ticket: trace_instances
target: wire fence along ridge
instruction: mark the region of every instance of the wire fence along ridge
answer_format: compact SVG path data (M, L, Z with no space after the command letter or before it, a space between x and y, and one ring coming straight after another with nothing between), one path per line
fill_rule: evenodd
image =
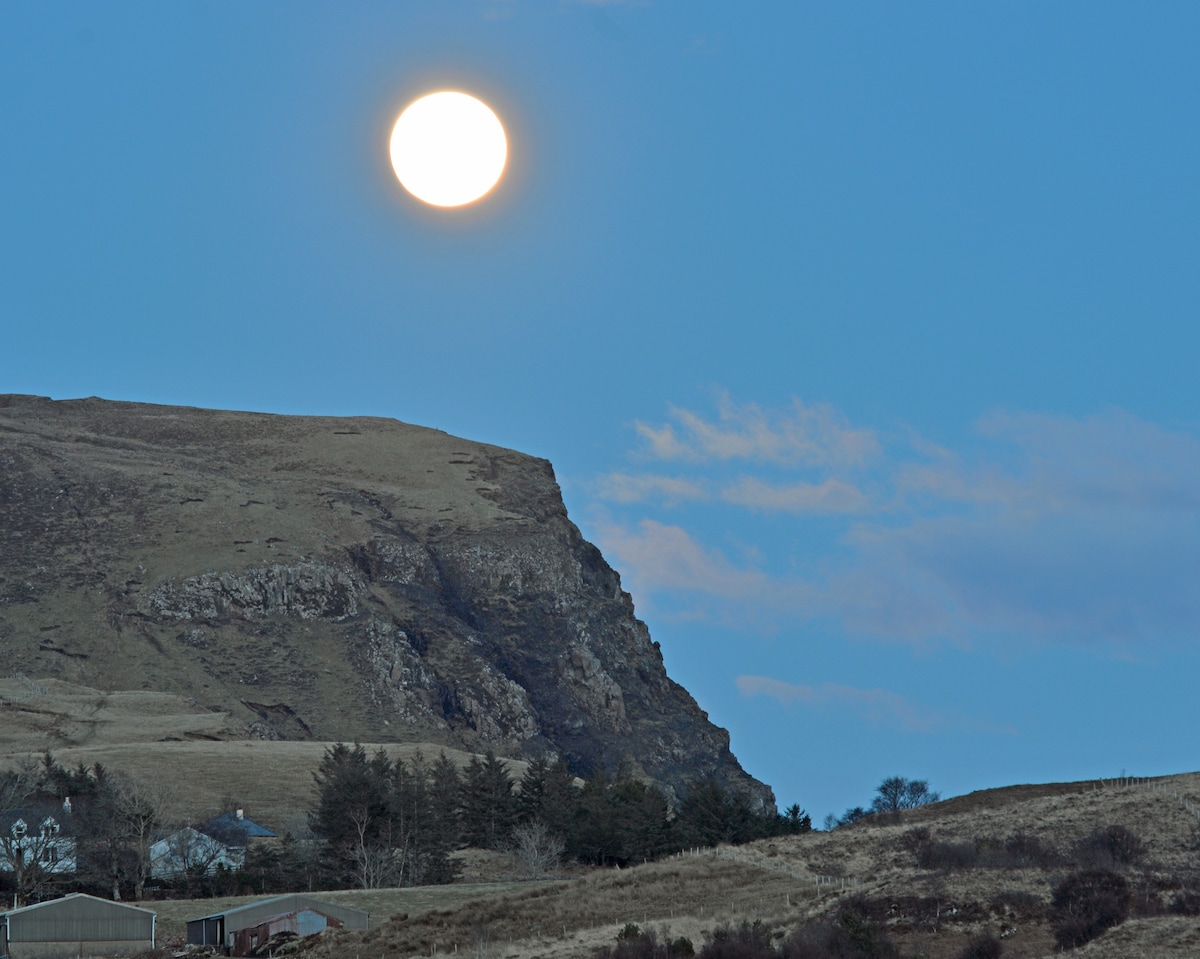
M1144 789L1166 798L1174 800L1200 823L1200 800L1169 782L1160 779L1145 777L1119 777L1114 779L1100 779L1093 782L1093 791L1109 789Z

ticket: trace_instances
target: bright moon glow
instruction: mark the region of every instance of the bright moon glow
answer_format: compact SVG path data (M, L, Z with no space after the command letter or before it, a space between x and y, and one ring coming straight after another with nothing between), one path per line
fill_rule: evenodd
M457 207L473 202L489 192L503 173L507 156L507 141L503 127L494 112L480 100L460 92L442 91L426 95L414 101L401 113L394 126L390 142L391 161L397 177L406 190L421 201L438 207Z

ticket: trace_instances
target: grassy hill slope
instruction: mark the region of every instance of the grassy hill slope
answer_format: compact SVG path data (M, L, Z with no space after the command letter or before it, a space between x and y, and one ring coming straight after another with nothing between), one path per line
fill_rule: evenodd
M1178 959L1199 955L1200 917L1170 914L1172 899L1200 887L1200 855L1196 852L1197 818L1185 805L1200 806L1200 774L1186 774L1132 785L1081 783L1010 787L974 793L885 820L874 819L830 832L766 840L738 848L720 847L626 870L600 871L575 881L443 905L407 919L383 923L364 936L333 937L318 950L322 955L375 954L406 957L477 948L486 939L490 955L550 959L586 956L601 945L614 945L616 933L628 922L701 941L722 922L761 921L782 937L803 923L832 915L851 902L865 915L886 926L904 955L944 959L956 956L973 934L989 933L1002 939L1005 958L1040 959L1057 954L1047 910L1054 887L1067 875L1083 866L1104 866L1123 874L1135 893L1132 918L1078 952L1081 957ZM1116 825L1140 838L1145 850L1131 862L1113 861L1089 836Z

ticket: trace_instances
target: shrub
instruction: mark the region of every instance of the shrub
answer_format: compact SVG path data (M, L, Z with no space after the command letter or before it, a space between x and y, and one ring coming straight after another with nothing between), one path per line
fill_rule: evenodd
M921 868L946 872L968 869L977 865L979 856L974 843L965 843L933 842L924 848L918 859L918 864Z
M873 922L872 917L886 915L887 907L883 900L873 901L860 897L854 897L843 904L833 921L816 921L797 929L782 945L779 955L780 959L898 959L899 952L888 936L886 928L882 923Z
M713 930L699 954L700 959L775 959L776 954L772 946L769 930L759 919L752 924L743 920L740 926L734 927L726 923Z
M677 954L665 943L660 942L656 931L652 929L641 930L635 923L628 923L617 935L617 945L611 948L607 947L597 953L597 959L666 959Z
M999 893L992 902L994 906L1011 909L1019 918L1030 918L1041 917L1045 911L1043 901L1035 894L1022 890L1010 890Z
M1002 953L1002 945L999 939L989 934L981 933L971 938L963 949L957 953L955 959L999 959Z
M928 827L918 827L907 831L898 838L898 844L904 849L910 852L915 856L919 855L921 849L929 844L933 839Z
M1008 865L1015 868L1028 867L1046 868L1059 862L1058 854L1052 848L1048 847L1036 836L1021 832L1009 836L1003 843Z
M1129 886L1124 878L1108 870L1088 870L1070 875L1055 889L1052 901L1053 929L1056 941L1061 949L1075 948L1095 938L1108 929L1120 924L1128 917L1130 902Z
M1192 890L1180 890L1174 894L1168 906L1168 911L1174 915L1193 916L1200 915L1200 891Z
M669 956L673 959L677 957L691 957L695 955L695 951L693 943L688 937L681 936L669 943Z
M952 843L935 841L927 828L919 828L910 831L900 838L901 845L913 853L918 868L933 870L950 871L971 868L979 863L979 851L974 843Z
M1137 863L1145 854L1145 843L1134 833L1125 827L1118 825L1111 825L1103 829L1096 830L1079 843L1078 850L1079 859L1083 864L1100 866L1117 865L1131 865Z
M783 944L781 951L781 959L858 959L862 954L852 941L849 932L839 924L824 922L814 922L801 927Z
M853 824L870 816L869 811L860 806L848 808L840 817L836 817L831 813L826 816L823 825L826 832L837 828Z

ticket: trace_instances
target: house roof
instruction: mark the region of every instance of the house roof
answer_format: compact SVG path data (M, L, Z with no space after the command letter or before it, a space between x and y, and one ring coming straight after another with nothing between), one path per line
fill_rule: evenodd
M172 841L183 837L183 840L193 843L202 843L206 846L212 844L226 848L230 844L221 839L203 832L189 825L168 833L161 833L151 845L151 848L165 844L170 845Z
M235 813L226 812L210 820L200 827L201 831L209 835L227 842L235 838L277 838L276 833L246 817L239 818Z
M23 820L31 834L37 835L41 825L47 819L52 819L59 828L59 834L66 836L74 834L72 814L62 811L61 804L54 802L45 802L6 811L0 814L0 830L7 833L18 819Z

